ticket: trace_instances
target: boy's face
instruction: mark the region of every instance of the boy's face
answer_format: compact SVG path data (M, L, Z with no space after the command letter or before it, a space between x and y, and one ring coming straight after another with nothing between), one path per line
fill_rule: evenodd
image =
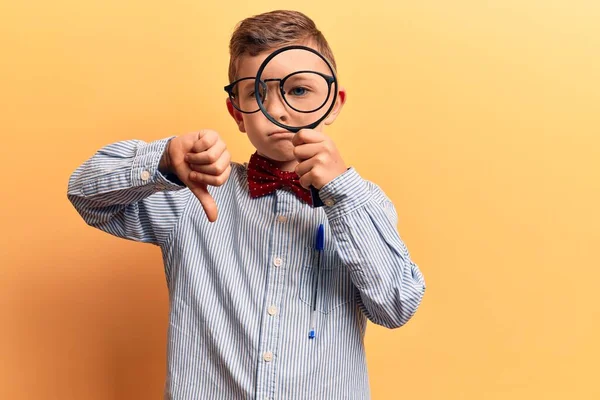
M234 108L229 98L227 104L229 112L236 122L241 132L247 133L249 139L259 154L273 160L281 162L289 167L295 165L294 148L292 141L294 134L270 122L261 111L250 114L240 112ZM290 108L283 100L278 90L278 82L269 82L267 100L264 105L268 113L277 120L288 126L303 126L311 123L318 119L329 107L332 100L320 111L316 113L299 113ZM270 62L262 74L261 79L282 78L294 71L295 65L301 65L306 68L327 74L332 74L329 70L321 70L326 65L321 66L314 62L315 57L310 52L300 51L300 52L285 52L273 59L281 62ZM237 78L255 77L263 61L276 49L272 49L256 56L243 55L239 60ZM345 91L340 87L336 104L327 118L313 130L322 131L324 126L332 123L338 115L345 100ZM290 54L293 59L286 59L286 53ZM245 82L254 86L253 79ZM310 44L304 44L313 48Z

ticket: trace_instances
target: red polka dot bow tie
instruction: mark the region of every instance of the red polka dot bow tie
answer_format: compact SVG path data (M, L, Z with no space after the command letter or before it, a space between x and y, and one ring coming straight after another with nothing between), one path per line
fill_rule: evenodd
M282 187L286 187L292 190L297 196L308 204L312 205L312 199L310 191L302 187L299 181L299 176L294 172L283 171L273 165L271 161L255 152L251 157L248 166L248 172L247 174L250 194L252 198L260 197L269 194Z

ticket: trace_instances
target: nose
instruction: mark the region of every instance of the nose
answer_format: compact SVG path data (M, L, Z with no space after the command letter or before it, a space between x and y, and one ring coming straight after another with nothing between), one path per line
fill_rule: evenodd
M279 82L267 82L268 87L268 91L266 99L264 103L266 109L269 115L271 115L275 119L284 122L289 119L288 109L283 98L279 89Z

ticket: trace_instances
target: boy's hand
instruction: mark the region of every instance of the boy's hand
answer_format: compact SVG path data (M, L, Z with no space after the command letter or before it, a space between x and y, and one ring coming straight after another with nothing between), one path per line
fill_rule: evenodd
M320 189L335 178L345 172L347 168L333 141L327 136L321 132L309 129L303 129L294 135L292 142L295 147L294 154L299 163L296 167L296 172L300 177L300 184L307 189L312 185L317 189Z
M227 180L231 172L230 155L225 144L216 131L208 130L202 130L197 133L193 133L173 138L169 143L159 167L161 171L174 173L192 192L200 201L209 220L213 223L217 218L217 205L207 189L207 185L218 186L223 185Z

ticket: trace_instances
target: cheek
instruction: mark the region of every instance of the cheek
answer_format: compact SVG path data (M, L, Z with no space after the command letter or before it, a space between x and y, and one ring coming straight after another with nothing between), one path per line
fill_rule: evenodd
M254 114L246 114L244 117L244 121L246 126L248 126L255 127L257 123L256 113Z
M261 133L262 131L260 121L255 114L250 115L246 115L244 118L244 123L246 134L250 140L254 145L258 144L262 141L262 137Z
M260 133L264 129L264 125L266 121L266 119L260 112L256 112L258 113L245 115L244 119L244 123L247 131L253 133Z

